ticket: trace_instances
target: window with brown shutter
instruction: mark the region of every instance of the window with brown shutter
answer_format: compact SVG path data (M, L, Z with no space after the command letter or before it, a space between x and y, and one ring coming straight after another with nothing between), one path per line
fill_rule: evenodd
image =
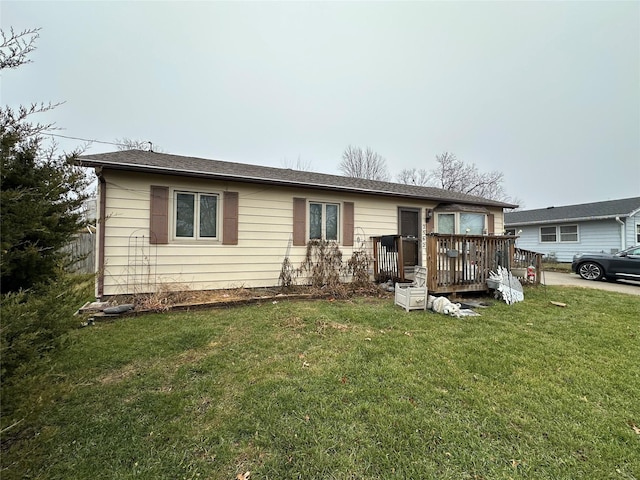
M168 232L169 188L162 186L155 186L151 185L150 210L150 236L149 240L151 244L168 244Z
M342 206L338 203L331 203L308 201L304 198L293 197L293 246L305 246L308 239L321 239L333 241L338 241L342 235L342 246L353 246L354 240L354 202L344 202ZM307 225L307 215L310 217Z
M306 198L293 198L293 246L302 246L306 245Z
M433 233L435 230L435 216L431 210L431 215L426 218L428 218L427 225L427 233Z
M353 246L354 242L354 202L343 202L343 246Z
M238 245L238 220L239 198L237 192L224 191L223 196L223 222L222 243L226 245Z
M169 187L151 185L150 203L150 244L169 244L169 226L172 225L173 231L170 238L177 240L183 240L210 241L221 240L223 244L232 245L238 245L238 192L225 192L221 195L217 193L207 193L183 191L173 191L172 222L169 217L170 195ZM222 197L223 208L222 213L222 237L219 231L219 211L220 197Z
M488 228L488 234L492 235L495 234L495 215L493 214L488 214L487 218Z

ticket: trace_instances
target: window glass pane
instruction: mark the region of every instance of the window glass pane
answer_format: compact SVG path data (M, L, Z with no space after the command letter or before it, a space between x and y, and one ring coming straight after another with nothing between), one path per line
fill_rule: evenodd
M560 226L560 241L565 242L578 242L578 230L577 225L571 225L569 226Z
M468 233L472 235L482 235L484 228L484 223L485 217L483 214L469 213L460 213L460 233L464 234ZM469 232L466 232L468 228Z
M217 217L217 196L211 195L200 195L200 205L199 220L200 218L199 233L200 237L205 237L209 238L216 237Z
M194 218L195 194L179 193L176 196L176 237L194 237Z
M540 230L541 242L556 242L556 227L541 227Z
M326 240L331 240L338 241L338 205L326 204Z
M309 207L310 217L310 224L309 239L322 239L322 204L314 203L310 203Z
M636 242L639 243L640 243L640 224L637 224L636 227L637 233L637 237Z
M455 214L438 214L438 233L451 234L455 233Z

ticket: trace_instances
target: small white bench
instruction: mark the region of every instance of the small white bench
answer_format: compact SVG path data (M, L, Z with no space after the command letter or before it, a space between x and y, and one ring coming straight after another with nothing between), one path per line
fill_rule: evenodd
M411 310L426 310L428 294L426 282L427 271L426 267L416 266L415 269L415 278L413 283L404 285L397 283L395 285L395 304L404 308L407 312Z

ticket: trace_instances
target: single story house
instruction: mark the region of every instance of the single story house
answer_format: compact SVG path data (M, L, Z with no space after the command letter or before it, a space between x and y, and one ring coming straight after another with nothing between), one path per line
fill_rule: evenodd
M575 253L595 252L614 253L640 243L640 197L630 198L557 207L509 212L505 213L505 232L519 236L516 243L519 248L535 251L561 262L571 262Z
M295 268L303 261L309 239L335 240L346 260L358 249L372 253L374 236L399 234L416 240L413 265L424 265L426 236L430 232L487 236L504 230L503 210L515 205L435 188L376 181L304 171L244 164L136 150L80 156L80 165L94 168L98 179L98 209L96 259L98 297L148 292L163 288L197 290L277 286L284 259L288 257Z

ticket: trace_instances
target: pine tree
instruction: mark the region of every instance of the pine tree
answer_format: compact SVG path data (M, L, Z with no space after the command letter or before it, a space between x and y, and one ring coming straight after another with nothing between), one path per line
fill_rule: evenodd
M56 105L35 104L14 110L7 106L0 108L0 154L2 164L0 174L0 288L2 293L29 288L39 283L55 280L60 275L66 257L62 249L82 226L81 206L87 197L88 180L83 170L73 163L77 153L57 154L54 144L47 146L42 134L52 126L29 122L30 116L52 109ZM13 68L28 62L24 53L25 47L31 52L38 30L30 30L16 34L12 29L10 35L2 34L0 70Z

